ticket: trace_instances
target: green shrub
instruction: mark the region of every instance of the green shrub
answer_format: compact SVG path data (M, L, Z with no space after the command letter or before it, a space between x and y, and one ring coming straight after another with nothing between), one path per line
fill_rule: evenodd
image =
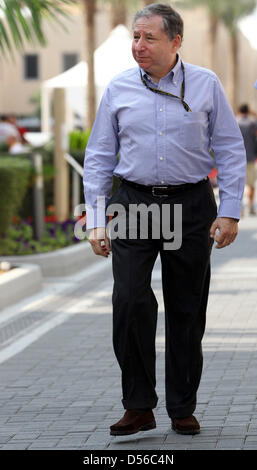
M10 225L5 236L3 236L0 242L0 256L25 255L40 253L46 253L82 242L76 238L74 234L74 226L76 222L74 219L68 219L63 222L47 222L45 228L45 234L39 241L34 239L34 235L32 225L29 221L22 221L15 225Z
M91 129L83 131L78 130L74 130L69 133L69 152L72 157L83 167L84 166L84 162L85 150L91 133ZM83 184L81 184L80 189L80 201L84 203L84 195ZM72 196L71 190L72 192L72 171L70 166L70 200Z
M29 160L17 157L0 157L0 237L6 233L15 213L21 205L24 196L26 191L31 171L31 164Z
M1 154L3 152L8 152L8 145L4 142L0 142L0 150Z
M87 129L89 130L83 131L75 130L69 133L69 152L76 160L81 166L84 166L84 162L85 150L91 133L91 129ZM113 175L113 183L111 193L114 193L120 185L120 179ZM84 201L84 192L83 187L81 187L80 196L81 201ZM119 156L117 156L118 161Z
M83 131L75 130L70 132L69 137L69 145L70 151L75 150L81 150L85 151L90 135L91 131L91 129L90 129Z
M45 212L47 212L47 208L53 204L54 198L54 185L55 169L53 164L43 162L43 182L44 198L44 202ZM33 192L34 176L33 169L31 175L28 181L26 192L24 197L23 202L19 209L15 214L22 219L26 219L29 217L33 216Z

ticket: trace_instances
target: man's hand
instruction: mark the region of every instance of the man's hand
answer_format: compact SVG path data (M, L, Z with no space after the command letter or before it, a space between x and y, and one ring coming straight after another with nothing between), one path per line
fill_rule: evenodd
M98 227L91 230L88 238L94 251L96 255L100 255L106 257L108 257L111 251L110 246L110 241L107 235L106 230L106 229L102 227Z
M210 230L210 235L217 243L216 248L223 248L231 244L235 239L237 235L238 231L238 222L236 219L225 217L218 217L213 223ZM218 232L216 233L217 228Z

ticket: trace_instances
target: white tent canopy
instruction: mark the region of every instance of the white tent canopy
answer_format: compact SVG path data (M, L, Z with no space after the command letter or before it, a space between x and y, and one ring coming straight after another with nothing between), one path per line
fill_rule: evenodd
M43 132L49 132L50 128L50 108L52 92L54 88L64 88L66 91L67 124L68 130L72 129L74 125L74 115L77 114L84 120L86 113L86 95L88 75L88 67L86 62L81 62L63 73L50 79L42 83L41 103L42 109L41 124ZM111 79L116 75L125 70L137 66L133 58L131 51L131 36L128 29L122 25L118 25L110 34L106 41L96 50L94 55L95 63L96 103L98 107L105 88Z

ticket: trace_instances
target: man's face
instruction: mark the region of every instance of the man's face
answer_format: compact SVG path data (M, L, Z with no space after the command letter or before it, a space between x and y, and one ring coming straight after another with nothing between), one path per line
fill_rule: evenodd
M134 27L134 37L132 45L132 53L134 58L140 67L146 71L154 74L166 69L173 60L181 41L179 34L171 41L163 29L163 20L161 16L156 15L149 18L142 17L137 20Z

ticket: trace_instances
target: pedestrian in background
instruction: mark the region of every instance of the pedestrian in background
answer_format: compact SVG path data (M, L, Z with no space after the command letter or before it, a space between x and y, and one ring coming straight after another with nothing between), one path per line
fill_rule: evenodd
M0 143L6 144L8 147L8 138L11 137L15 138L18 141L20 141L20 135L15 125L14 124L9 122L8 117L9 116L3 115L0 118Z
M254 205L255 190L255 186L257 175L256 161L257 155L257 121L254 113L251 112L248 104L243 104L239 107L237 119L244 141L246 151L247 165L246 180L246 184L248 188L248 194L249 214L256 215L256 211Z

